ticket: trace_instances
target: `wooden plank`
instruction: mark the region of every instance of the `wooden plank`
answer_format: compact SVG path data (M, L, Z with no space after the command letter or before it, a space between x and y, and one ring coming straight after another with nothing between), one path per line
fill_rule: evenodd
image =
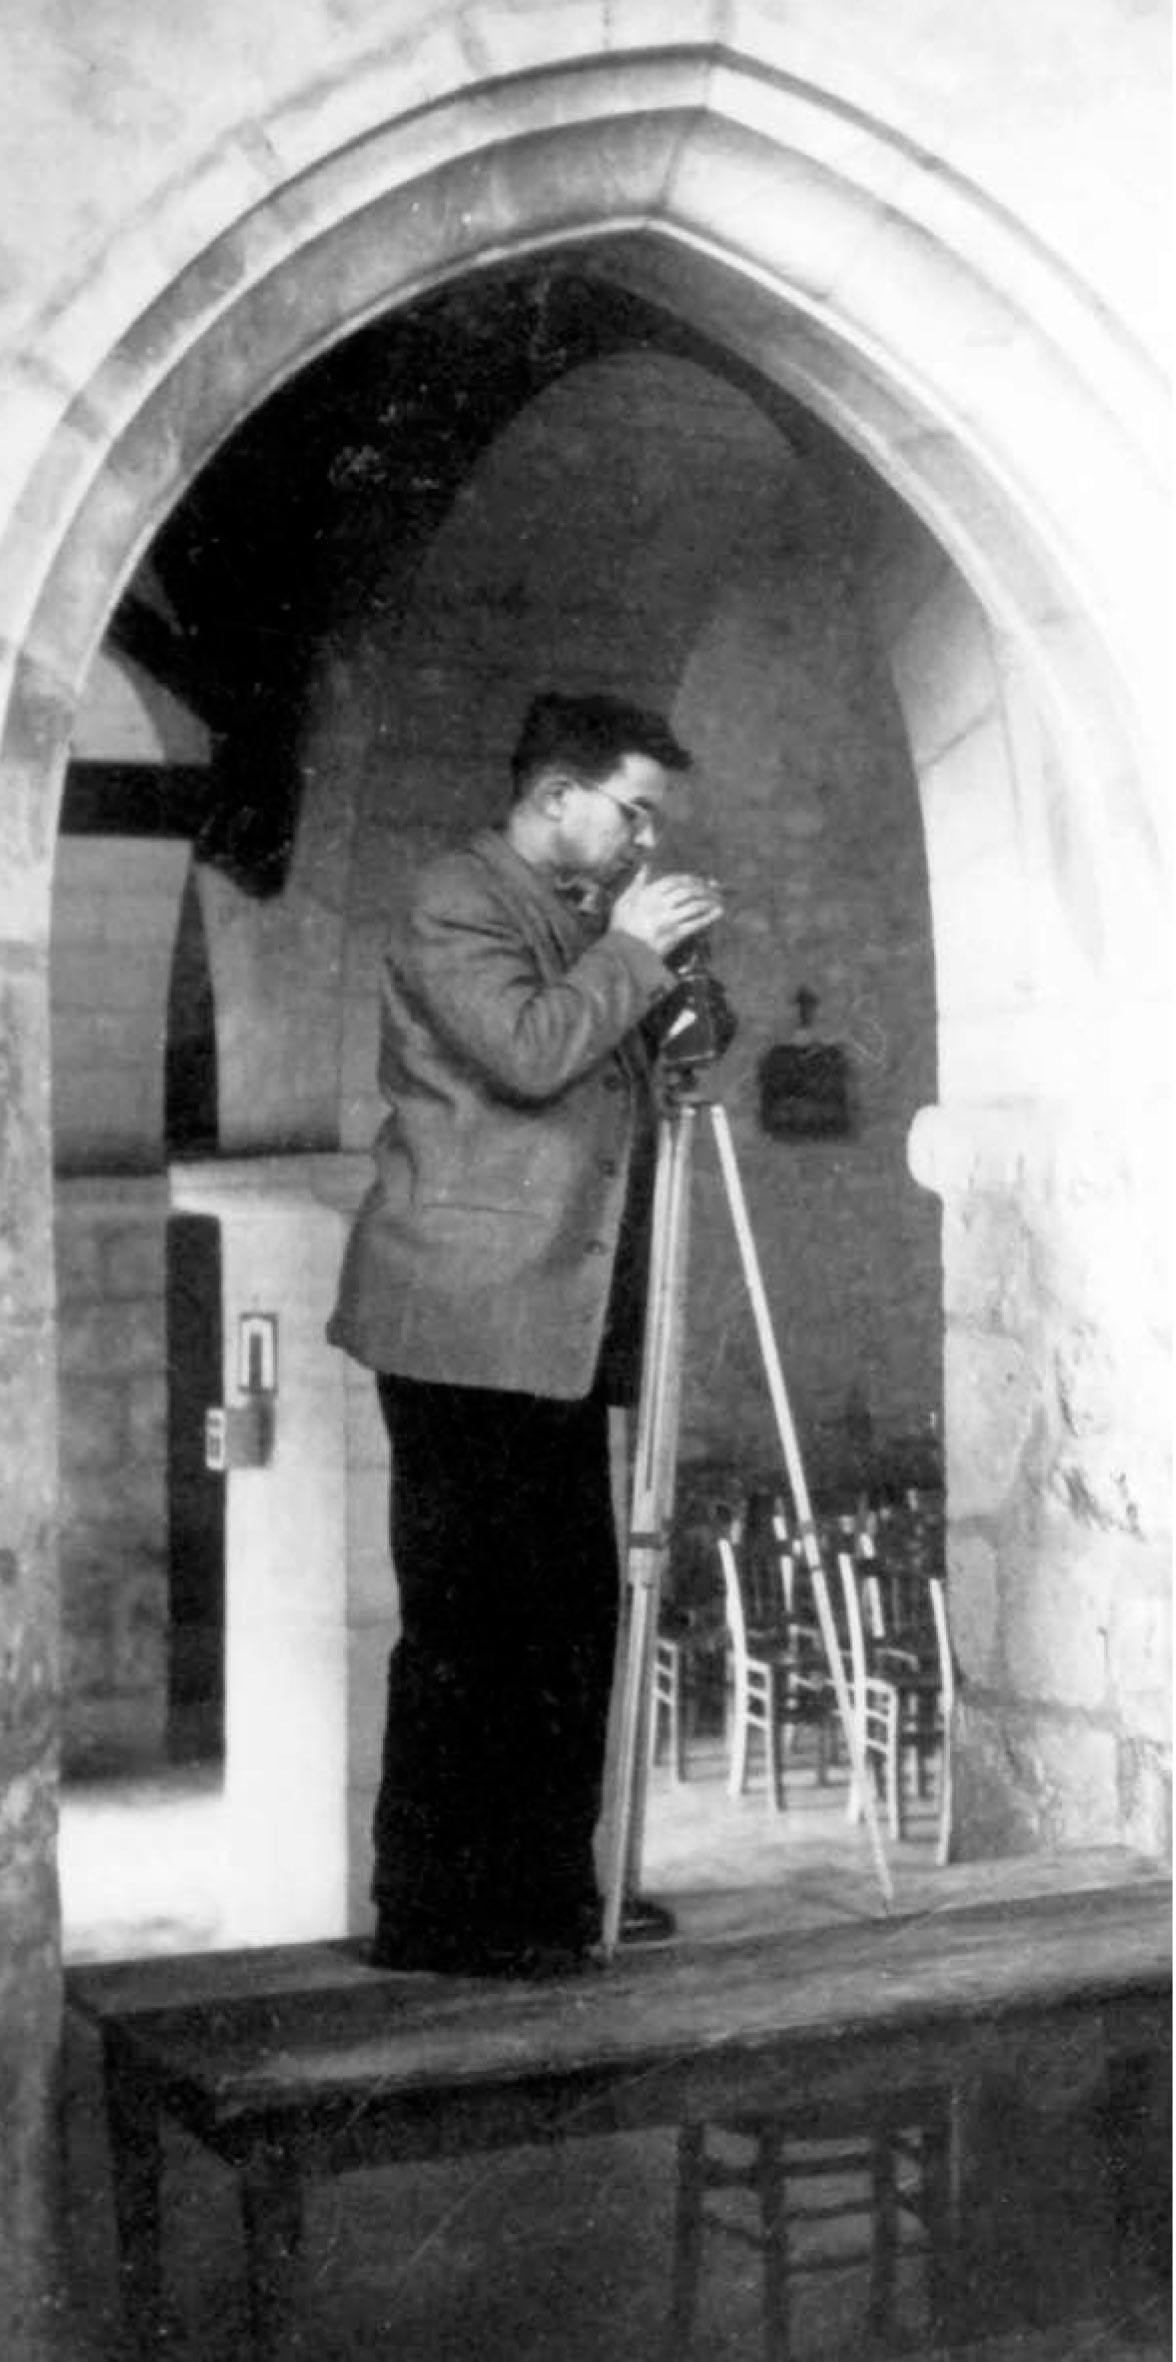
M876 2106L891 2116L910 2105L915 2116L928 2093L973 2084L992 2073L1059 2086L1079 2066L1083 2080L1115 2054L1166 2053L1170 2043L1170 1992L1125 1991L1106 2002L1009 2012L998 2018L947 2017L921 2026L832 2036L782 2035L760 2043L733 2042L652 2062L596 2061L571 2070L531 2066L502 2078L404 2088L392 2076L346 2092L310 2092L301 2106L220 2109L215 2085L169 2080L166 2059L137 2055L136 2036L127 2037L127 2068L173 2116L228 2163L242 2166L261 2149L296 2156L304 2174L335 2174L360 2165L433 2159L571 2137L587 2137L709 2119L785 2117L814 2120L815 2113Z
M372 1986L362 1938L340 1938L303 1943L77 1963L65 1969L66 1998L71 2010L99 2020L199 2003L285 1992L357 1992ZM1112 1891L1162 1884L1154 1860L1121 1848L1092 1848L902 1872L899 1919L1060 1893L1075 1895L1091 1890ZM791 1938L824 1926L875 1925L882 1916L872 1895L863 1903L859 1890L820 1894L815 1904L806 1884L785 1873L776 1888L705 1891L680 1897L683 1923L692 1931L684 1943L722 1943L787 1931Z
M354 1946L298 1946L185 1964L177 1978L162 1961L70 1974L71 2002L99 2021L103 2042L130 2338L144 2357L156 2351L160 2290L160 2119L169 2112L241 2174L252 2337L257 2355L276 2354L300 2310L301 2187L306 2177L663 2125L745 2118L778 2137L786 2123L925 2124L943 2109L944 2093L987 2072L1081 2083L1119 2047L1130 2055L1170 2046L1171 1888L1139 1884L991 1901L973 1907L619 1956L602 1974L550 1985L385 1975L364 1968Z
M371 1989L372 1973L365 1960L366 1946L354 1937L277 1946L145 1957L68 1966L64 1978L67 2006L80 2015L98 2021L129 2018L178 2007L212 2005L287 1993L358 1992Z
M72 2009L91 2016L124 2015L217 1998L299 1990L356 1989L371 1983L363 1938L344 1937L289 1944L76 1962L65 1969L66 1997ZM1123 1848L1106 1846L902 1871L902 1919L1057 1894L1071 1895L1168 1884L1154 1859ZM848 1925L873 1925L883 1916L874 1897L837 1881L813 1895L807 1871L798 1879L789 1868L772 1884L733 1889L705 1888L675 1896L686 1944L709 1943Z
M622 1957L601 1974L545 1986L369 1975L362 1982L218 2000L132 2018L124 2027L143 2068L218 2126L243 2117L278 2119L367 2104L374 2089L389 2099L507 2087L527 2079L649 2075L704 2054L748 2054L870 2036L929 2035L945 2026L996 2025L1004 2018L1168 1990L1171 1972L1171 1892L1158 1885L982 1906L973 1910L821 1930L795 1939L778 1936Z

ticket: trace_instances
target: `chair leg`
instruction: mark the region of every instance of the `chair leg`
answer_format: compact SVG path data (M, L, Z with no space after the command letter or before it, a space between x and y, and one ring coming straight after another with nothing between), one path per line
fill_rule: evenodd
M940 1794L936 1854L937 1866L947 1866L950 1860L952 1833L953 1804L952 1762L950 1731L945 1717L942 1740L940 1766Z
M893 1840L899 1841L903 1834L903 1806L901 1750L897 1710L891 1712L887 1730L886 1769L886 1787L889 1831Z
M668 1689L664 1702L668 1728L668 1756L671 1778L675 1785L681 1785L684 1779L683 1685L684 1678L681 1654L675 1649L672 1657Z
M885 2129L875 2134L872 2146L872 2240L868 2314L869 2330L874 2337L886 2338L893 2328L898 2256L899 2220L896 2155L893 2135Z
M742 1796L746 1783L749 1737L749 1699L744 1684L737 1684L732 1701L732 1720L731 1757L728 1785L729 1793L734 1797Z
M675 1650L666 1678L663 1664L659 1662L649 1719L647 1760L651 1768L660 1761L662 1735L665 1731L671 1777L676 1785L684 1784L686 1774L683 1693L684 1679L681 1658Z
M702 2263L705 2125L688 2123L681 2126L678 2134L674 2237L669 2306L663 2345L663 2362L683 2362L690 2340L698 2302Z
M865 1812L865 1803L860 1784L853 1770L851 1759L847 1798L846 1815L851 1825L855 1825L861 1821ZM865 1716L856 1698L851 1691L851 1708L860 1754L866 1756Z
M790 2338L787 2219L783 2132L778 2126L766 2122L758 2128L755 2173L759 2201L763 2246L763 2321L765 2362L787 2362Z
M682 1685L684 1681L680 1661L675 1664L669 1707L669 1733L671 1773L675 1785L682 1785L685 1780L685 1759Z
M926 2234L926 2295L931 2335L947 2339L955 2325L953 2319L956 2285L955 2262L959 2207L957 2183L958 2161L956 2156L958 2103L955 2090L938 2094L924 2122L920 2147L919 2205Z
M779 1701L775 1673L769 1681L765 1715L764 1734L766 1794L770 1809L778 1813L783 1809L782 1767L780 1750Z

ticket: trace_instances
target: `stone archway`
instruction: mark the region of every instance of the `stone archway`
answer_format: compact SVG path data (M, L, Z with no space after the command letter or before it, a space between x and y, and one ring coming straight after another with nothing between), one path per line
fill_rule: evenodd
M972 598L940 585L940 645L927 663L925 606L889 611L929 813L981 821L993 772L957 754L979 721L1002 752L999 878L1027 888L1036 970L1011 971L989 1007L952 1006L945 1113L923 1122L914 1151L948 1208L949 1465L971 1681L972 1826L998 1844L1157 1828L1160 1755L1149 1664L1167 1563L1150 1263L1165 1225L1148 1112L1157 1048L1159 910L1151 760L1165 655L1147 594L1153 523L1153 392L1145 367L1069 278L972 190L879 125L711 46L569 63L550 53L487 83L459 71L440 95L396 57L394 84L374 75L343 138L337 89L301 99L224 149L109 255L103 305L79 292L29 347L24 488L0 552L5 644L5 833L10 855L1 982L8 1073L3 1385L20 1477L12 1522L14 1787L25 1781L24 1826L40 1833L53 1755L53 1408L47 1095L47 910L55 816L75 700L120 588L168 508L233 424L315 353L422 289L511 254L595 240L602 265L693 320L810 404L866 456L948 551ZM31 1834L21 1897L31 1929L21 1999L30 2027L52 2028L54 1987L43 1834ZM1097 1663L1083 1644L1057 1678L1049 1662L1058 1599L1077 1578ZM945 958L951 943L951 859L937 860L932 820L932 891ZM1093 1118L1080 1100L1095 1055L1106 1089ZM48 2042L35 2033L25 2072L42 2081ZM1133 1411L1127 1455L1117 1449L1125 1398Z
M14 559L24 573L25 610L3 744L13 806L45 854L74 696L117 591L162 516L232 424L311 355L416 291L501 257L577 241L601 270L669 306L800 396L872 461L955 561L957 577L883 619L924 791L941 976L942 1097L954 1114L924 1121L917 1147L922 1178L952 1191L1007 1194L1009 1155L1045 1157L1044 1204L1053 1207L1077 1148L1072 1124L1040 1118L1036 1151L963 1112L978 1101L1064 1101L1085 1080L1092 1038L1113 1039L1124 983L1136 1012L1145 1004L1155 866L1142 754L1149 642L1137 589L1150 413L1141 369L1071 284L966 188L862 120L839 163L827 152L845 114L715 52L680 52L651 74L640 59L529 74L495 85L492 131L473 95L458 90L414 116L411 138L385 124L274 192L252 205L155 297L69 409L30 478ZM1010 940L991 942L985 994L951 966L966 915L968 830L987 837L987 866L970 884L1022 903ZM1020 1349L1019 1451L1037 1413L1040 1371ZM1128 1187L1112 1150L1096 1146L1102 1203ZM1127 1110L1142 1103L1120 1046L1107 1068ZM1087 502L1069 500L1075 465L1086 465ZM1102 403L1114 392L1124 407L1110 430Z

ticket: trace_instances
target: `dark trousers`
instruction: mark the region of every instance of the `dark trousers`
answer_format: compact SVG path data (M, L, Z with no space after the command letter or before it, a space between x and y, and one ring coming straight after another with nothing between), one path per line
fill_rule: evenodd
M597 1397L569 1403L380 1376L376 1384L392 1447L391 1550L400 1593L401 1636L391 1656L382 1776L375 1812L373 1893L381 1913L406 1941L503 1945L580 1940L599 1909L591 1839L600 1809L618 1607L619 1575L609 1476L607 1405Z

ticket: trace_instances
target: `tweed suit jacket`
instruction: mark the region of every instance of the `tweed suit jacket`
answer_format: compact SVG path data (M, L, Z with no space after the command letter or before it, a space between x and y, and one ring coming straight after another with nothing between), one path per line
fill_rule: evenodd
M464 850L443 855L422 872L383 963L379 1081L389 1111L374 1145L376 1174L349 1237L328 1338L370 1369L423 1380L578 1399L590 1390L598 1371L616 1259L636 1273L631 1239L622 1240L632 1161L648 1152L653 1123L648 1059L638 1028L673 985L673 975L651 949L620 931L594 936L578 913L496 833L485 832ZM637 1373L613 1368L614 1393L631 1393ZM629 1359L638 1350L640 1321L630 1324Z

